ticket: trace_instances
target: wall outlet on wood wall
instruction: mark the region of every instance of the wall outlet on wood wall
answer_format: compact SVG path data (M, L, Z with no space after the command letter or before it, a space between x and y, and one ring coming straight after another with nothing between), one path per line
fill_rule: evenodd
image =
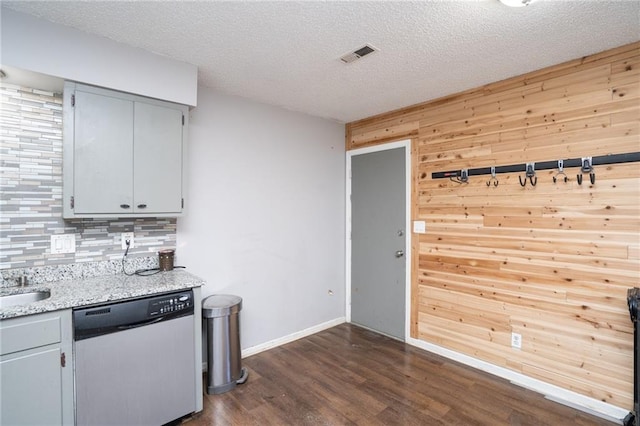
M522 338L521 334L517 333L512 333L511 338L511 342L512 348L521 349L522 345Z

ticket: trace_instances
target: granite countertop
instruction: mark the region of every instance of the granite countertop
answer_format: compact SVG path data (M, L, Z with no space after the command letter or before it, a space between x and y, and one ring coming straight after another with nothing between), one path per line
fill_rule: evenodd
M0 288L0 295L6 295L37 291L49 291L51 294L49 298L23 305L4 307L0 306L0 319L4 319L84 306L173 291L177 291L204 285L204 280L183 270L175 269L173 271L161 272L153 275L143 276L136 275L130 276L123 274L107 275L78 279L56 281L22 287L6 287Z

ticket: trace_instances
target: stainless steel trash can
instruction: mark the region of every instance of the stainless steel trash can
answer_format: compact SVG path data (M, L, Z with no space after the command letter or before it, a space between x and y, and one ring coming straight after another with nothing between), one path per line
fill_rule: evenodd
M203 316L206 322L207 346L207 394L219 394L233 389L237 384L241 384L246 381L248 374L246 369L241 367L241 353L239 329L239 313L242 308L242 298L232 295L213 295L204 299L202 307Z

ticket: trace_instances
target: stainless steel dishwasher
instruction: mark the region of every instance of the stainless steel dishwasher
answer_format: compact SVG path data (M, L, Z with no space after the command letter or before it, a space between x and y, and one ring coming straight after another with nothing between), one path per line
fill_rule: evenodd
M73 312L74 330L76 402L76 425L162 425L194 412L196 408L196 384L195 369L194 300L193 290L179 292L78 309Z

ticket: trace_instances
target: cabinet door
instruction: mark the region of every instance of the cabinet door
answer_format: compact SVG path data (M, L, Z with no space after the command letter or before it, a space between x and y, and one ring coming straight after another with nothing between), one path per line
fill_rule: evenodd
M85 92L78 90L75 94L74 153L74 192L75 214L97 213L133 213L133 101L108 96Z
M59 347L49 349L38 352L26 351L16 358L0 362L0 382L2 398L1 397L0 425L59 425L63 423L63 399L62 395L61 352Z
M182 139L183 135L182 110L165 106L135 102L134 137L134 213L141 213L149 212L156 213L182 212Z

